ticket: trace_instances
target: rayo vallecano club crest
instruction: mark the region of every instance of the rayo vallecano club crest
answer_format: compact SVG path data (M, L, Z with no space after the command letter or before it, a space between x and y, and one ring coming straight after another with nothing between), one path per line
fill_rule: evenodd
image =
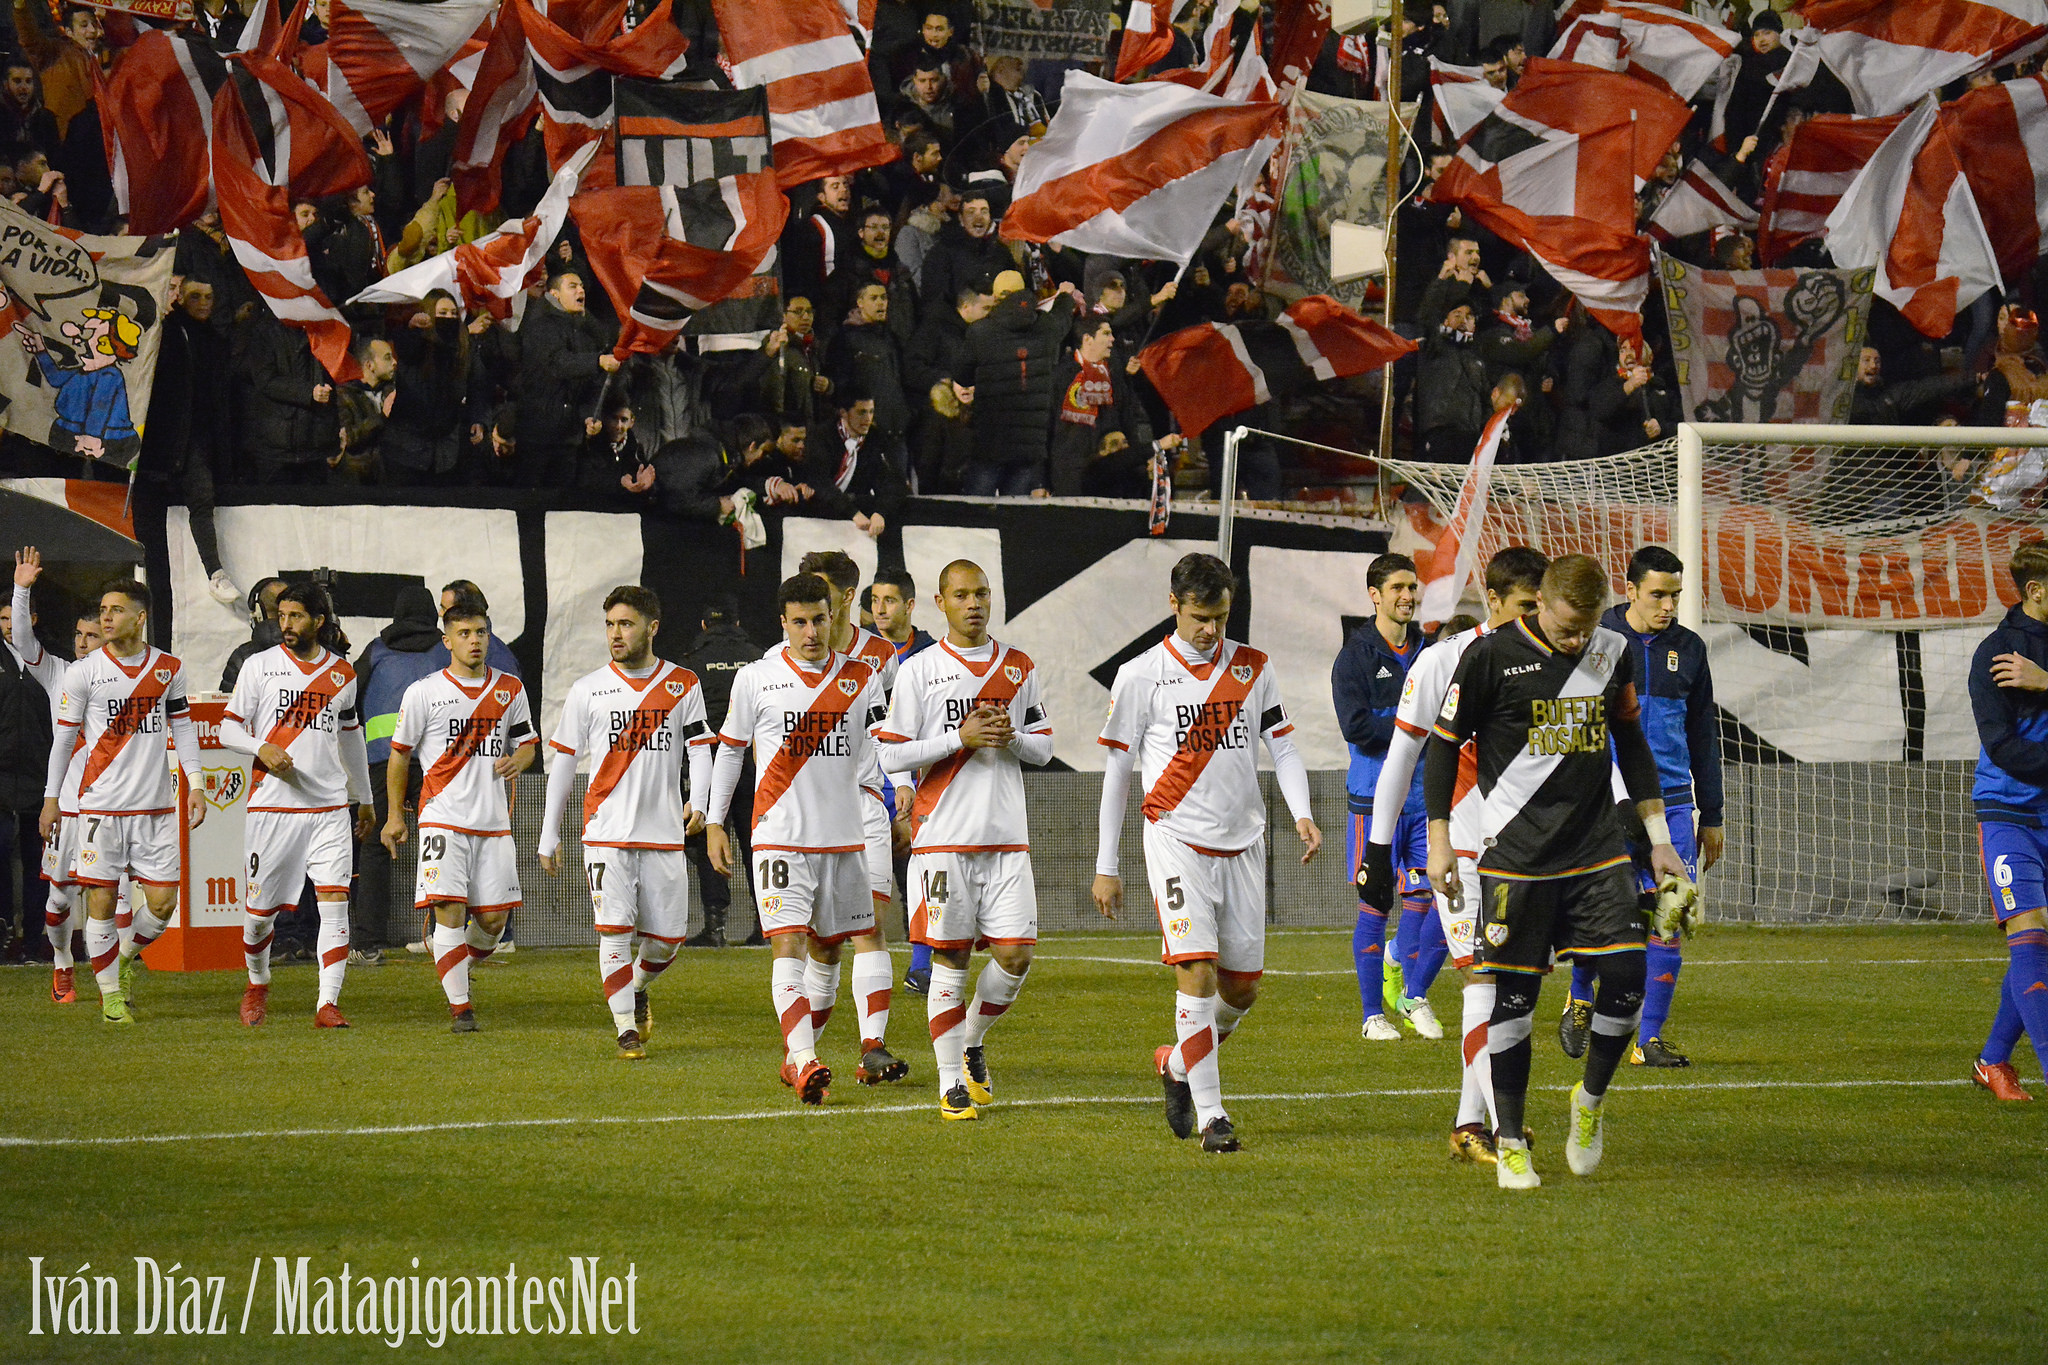
M339 670L332 670L329 675L331 683L338 688L346 684L345 674Z
M1024 675L1023 670L1020 666L1006 665L1003 671L1006 678L1013 686L1020 685Z
M171 679L172 675L172 670L168 668L161 668L154 671L155 680L160 684L167 685Z
M499 706L508 706L512 695L509 689L494 691L493 697Z
M1230 673L1241 684L1249 684L1253 677L1254 670L1249 664L1241 664L1231 666Z
M685 690L685 684L680 680L671 680L664 683L665 688L672 697L680 698Z
M203 773L203 791L208 804L218 809L225 809L235 803L243 794L246 778L245 774L240 768L204 768Z
M843 678L838 681L839 690L850 697L858 693L860 685L857 680L849 678Z

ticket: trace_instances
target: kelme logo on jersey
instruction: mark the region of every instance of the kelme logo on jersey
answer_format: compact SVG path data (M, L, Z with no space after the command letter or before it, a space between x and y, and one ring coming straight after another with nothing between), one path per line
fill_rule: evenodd
M1006 678L1013 686L1020 685L1024 675L1022 667L1006 665L1003 671Z
M680 698L684 694L685 686L681 680L668 680L663 686L672 697Z
M160 684L167 686L172 676L172 670L165 668L156 669L154 674L155 680Z
M243 794L247 775L239 768L204 768L202 772L204 797L208 805L223 810L234 804Z
M860 685L857 680L849 678L838 679L838 688L846 695L850 697L857 694Z
M1252 680L1254 671L1251 665L1245 664L1243 665L1233 665L1230 669L1231 675L1241 684L1249 684Z

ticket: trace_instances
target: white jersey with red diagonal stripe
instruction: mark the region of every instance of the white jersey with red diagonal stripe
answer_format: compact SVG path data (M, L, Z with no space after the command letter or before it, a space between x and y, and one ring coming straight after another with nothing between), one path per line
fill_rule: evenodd
M421 771L420 826L492 836L511 832L506 780L494 774L495 762L538 740L521 679L491 668L482 679L464 680L445 669L411 683L403 696L391 747L397 752L412 754Z
M870 665L842 654L829 655L817 671L807 668L784 646L735 673L729 709L718 738L736 747L752 743L756 765L753 848L810 852L854 852L865 850L865 802L878 798L882 781L872 731L884 721L886 710L880 679Z
M175 786L170 759L170 719L189 714L185 679L179 659L150 647L127 663L115 658L105 646L75 663L67 673L59 708L59 744L67 733L83 734L83 756L78 797L80 814L99 815L172 813L175 808Z
M889 742L935 739L956 731L977 706L994 705L1006 708L1017 732L1050 733L1051 728L1032 660L1021 651L992 641L975 650L960 650L945 640L904 662L887 716L876 737ZM926 767L919 776L913 810L915 852L1028 850L1028 834L1020 758L1007 748L962 749Z
M1405 732L1426 742L1466 648L1492 629L1483 625L1437 641L1422 651L1408 671L1395 716L1395 725ZM1461 747L1449 827L1453 848L1461 857L1476 858L1481 837L1480 818L1483 801L1477 786L1477 748L1470 740Z
M845 655L866 664L877 673L885 706L893 695L902 662L891 642L877 633L856 625L854 638ZM772 660L780 655L785 646L778 644L768 649L762 656L764 660Z
M1138 758L1145 818L1180 841L1200 850L1235 853L1251 845L1265 831L1265 807L1257 776L1257 740L1287 735L1293 731L1265 653L1225 639L1209 663L1190 663L1181 653L1181 642L1171 637L1119 668L1099 743L1134 752Z
M252 655L243 664L225 714L238 721L261 743L275 744L293 760L288 778L269 771L259 758L254 760L247 807L249 811L300 812L338 809L347 804L348 782L341 755L341 731L358 729L356 673L346 659L323 648L315 661L302 661L281 644Z
M637 677L612 663L578 680L570 689L551 745L556 751L590 759L593 765L584 803L583 845L681 850L687 834L682 782L688 746L713 743L699 680L689 669L659 659L648 674Z

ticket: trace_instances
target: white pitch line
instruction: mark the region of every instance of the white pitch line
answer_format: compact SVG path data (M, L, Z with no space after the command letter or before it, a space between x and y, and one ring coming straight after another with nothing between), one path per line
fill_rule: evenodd
M1788 966L1825 965L1937 965L1999 963L2008 961L2007 957L1958 957L1938 959L1709 959L1688 958L1685 965L1708 967L1741 965ZM1157 959L1034 953L1034 962L1060 961L1142 966L1163 966ZM1350 977L1356 975L1353 969L1292 970L1267 968L1262 975L1286 977Z
M439 1132L499 1129L740 1122L758 1120L814 1119L930 1112L929 1102L852 1107L784 1108L733 1113L630 1116L580 1116L469 1121L346 1128L307 1128L203 1133L60 1137L0 1136L0 1148L96 1147L283 1138L403 1136ZM1968 1084L1967 1077L1929 1080L1744 1081L1648 1084L1624 1087L1622 1093L1740 1091L1769 1089L1800 1090L1949 1087ZM1368 1098L1444 1097L1461 1093L1454 1086L1324 1092L1283 1092L1232 1094L1232 1100L1267 1102L1320 1102ZM996 1109L1145 1104L1160 1102L1157 1095L1062 1096L1002 1101L987 1107ZM1539 1091L1567 1092L1568 1087L1538 1087Z

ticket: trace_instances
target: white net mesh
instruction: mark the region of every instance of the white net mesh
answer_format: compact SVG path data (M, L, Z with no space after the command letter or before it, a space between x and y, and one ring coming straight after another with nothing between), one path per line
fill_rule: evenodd
M1727 792L1728 857L1703 886L1718 917L1792 923L1987 917L1969 796L1978 747L1965 684L1972 651L2015 598L2005 566L2014 545L2043 537L2048 452L1983 444L1946 449L1860 444L1842 428L1836 445L1707 444L1701 482L1705 573L1688 564L1687 593L1707 588L1702 607L1721 725ZM1670 544L1677 501L1677 442L1672 439L1619 457L1495 469L1478 533L1478 562L1508 544L1531 544L1551 555L1586 552L1610 566L1617 598L1629 555L1643 544ZM1389 460L1381 465L1396 528L1392 548L1415 554L1427 580L1454 549L1447 535L1467 469Z

